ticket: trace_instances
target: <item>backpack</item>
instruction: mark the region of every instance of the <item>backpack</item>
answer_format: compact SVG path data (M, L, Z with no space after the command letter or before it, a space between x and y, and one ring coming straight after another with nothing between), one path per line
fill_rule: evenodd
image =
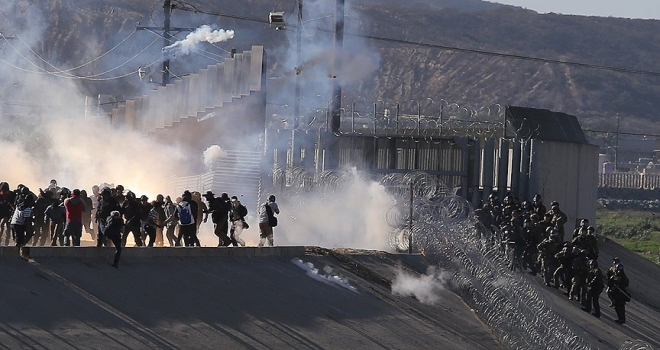
M245 217L248 215L248 211L246 207L244 205L240 204L238 210L239 215L244 218Z
M267 204L269 203L265 203L264 205L267 213L269 226L274 227L276 227L278 223L278 221L276 217L275 218L272 208Z
M187 225L194 224L195 222L194 218L191 212L190 202L184 201L177 205L177 209L179 218L179 221L181 225Z

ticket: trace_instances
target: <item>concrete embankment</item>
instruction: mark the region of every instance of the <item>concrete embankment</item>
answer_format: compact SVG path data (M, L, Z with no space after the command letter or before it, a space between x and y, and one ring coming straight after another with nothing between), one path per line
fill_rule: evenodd
M306 247L158 248L126 248L118 270L110 266L114 248L62 247L29 248L29 261L18 258L18 249L2 247L0 254L0 348L29 348L74 349L213 348L288 349L292 348L483 349L502 348L497 338L462 299L448 289L436 289L437 304L427 305L412 297L393 295L390 289L398 269L420 276L430 264L423 256L390 254L376 251ZM639 343L660 349L660 267L610 241L601 245L601 267L606 270L613 256L621 257L631 281L632 302L627 305L627 324L617 325L605 293L601 294L602 317L598 319L580 310L580 305L556 289L544 286L538 276L526 276L547 305L563 318L571 330L592 347L600 349L619 349L622 345ZM547 347L562 348L557 343Z
M441 301L434 306L422 304L414 298L393 296L389 286L397 266L410 271L424 270L427 264L423 257L399 255L367 251L333 251L300 247L242 248L126 248L118 270L110 267L114 249L89 247L73 248L29 248L30 262L19 258L16 248L0 248L0 343L2 348L99 349L141 349L146 348L215 349L219 348L280 349L303 348L328 349L338 348L439 349L489 349L501 347L490 331L458 296L447 290L438 291ZM292 261L293 257L314 266L321 276L343 278L353 289L330 283L323 283Z

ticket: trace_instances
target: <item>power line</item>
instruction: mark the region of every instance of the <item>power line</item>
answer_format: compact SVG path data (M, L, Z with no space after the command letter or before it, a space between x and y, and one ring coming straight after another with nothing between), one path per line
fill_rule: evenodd
M122 67L144 52L159 39L156 39L136 54L121 64L113 68L100 73L84 76L80 76L73 74L68 71L64 71L53 65L35 52L17 35L16 37L40 60L56 70L54 71L50 71L41 67L26 57L0 33L0 37L4 38L11 48L24 60L39 70L36 71L19 67L2 59L0 61L14 68L28 73L45 74L51 75L62 78L98 81L104 81L117 79L125 77L135 73L138 70L134 70L124 74L114 77L98 78L98 77L116 70ZM159 59L144 67L148 67L160 61L160 57Z
M605 134L615 134L624 135L635 136L656 137L660 137L660 134L644 133L625 132L615 131L594 130L587 129L583 129L584 132L596 133Z
M538 62L565 65L586 68L604 70L632 74L655 76L660 76L660 72L625 68L594 64L536 57L518 54L513 54L484 50L464 48L454 46L417 42L408 40L391 38L357 33L345 33L346 36L358 37L372 40L436 49L469 53L494 57L508 58ZM180 10L189 11L222 17L232 18L260 23L269 24L269 21L249 17L233 15L225 13L208 11L197 9L193 10L182 8ZM332 30L322 29L318 28L317 31L332 33ZM288 27L296 28L296 25L288 25L283 30L289 30Z
M418 42L408 40L391 38L373 35L354 33L344 33L348 36L363 38L372 40L435 49L469 53L493 57L507 58L553 64L558 64L584 68L603 70L621 73L653 76L660 77L660 72L654 71L633 69L586 63L544 58L518 54L514 54L485 50L463 48L455 46ZM199 9L192 5L182 1L178 2L190 7L177 7L177 9L185 11L241 20L264 24L269 24L268 20L245 16ZM332 33L332 30L322 29L316 29L320 32ZM10 64L10 66L24 71L38 73L33 71L22 69ZM38 68L48 74L53 73L34 65ZM291 30L287 27L295 28L295 25L288 25L284 30ZM64 73L81 67L76 67L66 71L58 70ZM72 76L71 78L76 78L83 79L87 77ZM5 61L0 59L1 62L8 63ZM28 62L35 64L25 58ZM94 74L92 77L99 76ZM106 79L97 79L100 80L108 80ZM5 17L7 16L2 12Z
M374 40L425 47L453 51L472 53L482 55L517 59L547 63L560 64L579 67L612 71L616 72L647 75L656 76L660 76L660 72L624 68L584 63L542 58L515 54L510 54L491 51L473 49L469 49L450 46L409 41L405 40L358 34L349 33L346 35L361 37Z

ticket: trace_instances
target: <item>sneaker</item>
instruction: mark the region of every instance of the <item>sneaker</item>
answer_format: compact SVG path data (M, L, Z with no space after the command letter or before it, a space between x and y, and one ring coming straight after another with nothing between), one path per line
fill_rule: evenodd
M600 314L592 313L593 316L597 318L600 318Z
M118 269L118 265L116 264L115 264L110 265L114 268Z
M619 324L623 324L626 322L624 320L620 320L618 319L614 321Z
M587 312L591 312L591 310L585 307L582 307L581 310Z

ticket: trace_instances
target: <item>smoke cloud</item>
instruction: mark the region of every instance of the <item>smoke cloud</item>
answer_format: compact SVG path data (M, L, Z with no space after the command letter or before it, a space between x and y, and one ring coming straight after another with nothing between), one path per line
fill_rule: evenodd
M440 299L439 291L444 290L449 277L446 273L430 267L425 275L418 276L409 273L401 269L397 269L395 278L392 283L392 294L398 296L413 296L422 303L432 305L438 302Z
M216 145L212 145L203 152L203 158L204 164L207 170L213 169L216 163L219 159L227 157L227 153L220 146Z
M202 42L215 43L222 42L234 38L234 31L230 30L218 29L214 30L210 25L202 25L193 32L189 34L183 39L178 41L171 45L164 47L162 50L170 55L175 55L179 53L187 56L195 47L195 46Z
M278 197L281 214L279 218L279 225L275 229L275 240L278 245L313 245L327 247L349 247L366 249L389 250L388 241L389 227L386 222L385 215L393 200L382 185L362 177L353 169L348 181L331 193L322 194L314 191L308 192L294 198Z
M101 116L91 115L81 81L56 73L66 70L66 65L47 55L36 56L45 35L44 20L36 8L34 12L25 10L20 20L25 22L25 26L11 26L11 34L19 37L3 53L0 74L0 80L4 83L0 90L0 122L3 127L0 131L0 148L2 152L4 165L0 168L0 181L7 181L13 189L19 184L25 184L35 192L40 188L46 188L50 179L56 179L61 187L86 189L90 194L92 185L103 183L123 184L125 188L153 198L160 191L163 179L178 173L186 166L189 159L199 159L200 155L190 156L185 145L178 145L175 140L159 140L132 129L112 127L108 116L101 110ZM104 59L109 66L115 67L126 61L126 57L112 58L108 55Z

